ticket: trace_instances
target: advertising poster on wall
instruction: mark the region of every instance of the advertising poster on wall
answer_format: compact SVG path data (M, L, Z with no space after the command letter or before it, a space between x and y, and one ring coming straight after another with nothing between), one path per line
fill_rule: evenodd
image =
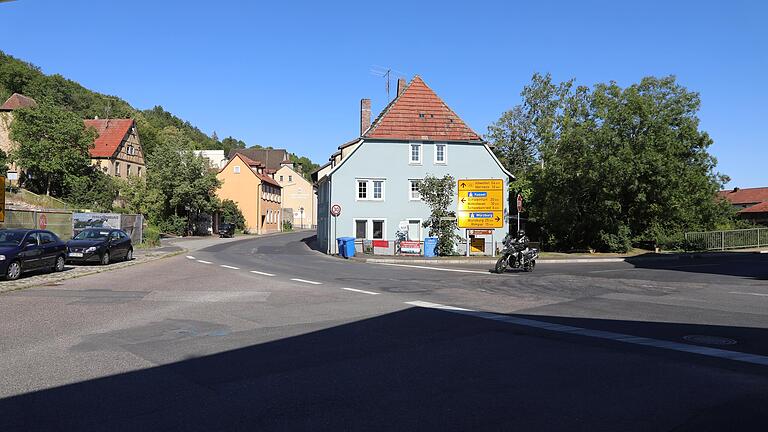
M120 229L120 214L106 213L73 213L73 235L77 235L81 230L88 228L109 228Z
M420 241L400 241L400 250L401 254L407 255L409 254L413 255L417 255L421 254Z

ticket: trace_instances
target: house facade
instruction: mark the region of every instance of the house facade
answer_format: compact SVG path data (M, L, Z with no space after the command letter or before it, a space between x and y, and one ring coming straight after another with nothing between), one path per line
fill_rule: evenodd
M451 110L418 75L408 85L400 79L396 97L371 125L370 100L361 100L360 137L341 145L331 157L328 164L312 174L316 177L318 192L318 223L317 234L319 247L328 253L338 253L335 238L346 237L383 242L395 241L398 231L405 232L408 240L421 241L429 234L422 224L429 216L430 210L421 200L417 182L427 175L442 177L448 173L456 179L502 179L506 190L514 177L504 168L486 143ZM508 223L505 218L504 228L490 234L484 254L491 254L494 240L499 240L508 230ZM336 218L330 214L333 205L341 206L341 214ZM463 229L458 235L468 235ZM456 209L455 199L450 208Z
M93 146L90 150L91 164L97 167L105 173L120 178L126 179L132 176L143 177L146 173L145 160L136 125L134 119L90 119L84 121L85 125L96 130L97 136Z
M282 223L281 211L282 201L282 193L280 184L264 172L265 167L261 162L252 160L242 154L236 154L226 164L216 176L223 183L217 192L217 196L222 200L229 199L237 203L245 218L246 230L252 233L262 234L280 231Z
M29 97L14 92L0 107L0 149L7 155L18 147L18 143L11 140L10 135L11 124L14 118L14 111L21 108L35 107L37 104L35 100ZM17 168L14 163L9 167L9 171L16 172Z
M312 183L305 179L302 174L295 170L293 163L286 163L275 173L274 178L280 185L282 189L283 203L283 207L284 211L290 211L292 215L292 223L294 228L313 228L316 224L317 204L317 200Z

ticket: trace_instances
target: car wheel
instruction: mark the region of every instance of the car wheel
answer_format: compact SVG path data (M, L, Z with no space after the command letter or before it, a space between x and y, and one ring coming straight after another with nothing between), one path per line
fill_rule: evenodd
M56 272L61 272L64 270L65 264L65 260L64 256L61 255L56 258L55 265L53 270Z
M21 265L19 261L14 261L9 264L6 276L7 280L17 280L21 276L22 270Z
M100 263L103 265L108 265L110 262L110 256L109 252L103 252L105 253L101 256Z
M133 258L133 250L131 247L127 252L125 258L126 261L131 261Z

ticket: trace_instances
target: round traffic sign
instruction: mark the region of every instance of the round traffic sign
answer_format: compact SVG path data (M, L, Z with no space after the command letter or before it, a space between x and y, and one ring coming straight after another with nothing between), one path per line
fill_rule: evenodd
M523 210L523 198L521 194L518 194L517 197L517 209L518 213L521 213Z
M38 222L40 229L45 229L47 226L47 218L45 214L41 214L39 217Z
M341 210L342 210L341 206L337 204L335 204L331 206L331 210L330 211L332 216L337 217L341 214Z

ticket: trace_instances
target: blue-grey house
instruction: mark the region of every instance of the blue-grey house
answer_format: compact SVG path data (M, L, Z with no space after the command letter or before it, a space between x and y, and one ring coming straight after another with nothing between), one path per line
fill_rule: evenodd
M319 247L327 253L337 253L336 238L345 236L375 241L378 247L396 239L396 233L407 231L408 240L422 240L429 234L421 223L429 217L429 209L421 200L416 182L429 174L436 176L451 175L456 179L503 179L506 191L514 178L502 165L482 138L462 121L420 77L416 76L408 85L401 79L398 83L397 95L371 124L370 99L361 100L360 137L341 145L326 164L313 174L317 185L318 203L317 235ZM508 222L503 229L498 229L493 235L497 241L508 231ZM333 206L341 207L341 213L337 218L331 215ZM483 252L490 255L492 246L487 246ZM488 236L487 244L492 245L492 236Z

